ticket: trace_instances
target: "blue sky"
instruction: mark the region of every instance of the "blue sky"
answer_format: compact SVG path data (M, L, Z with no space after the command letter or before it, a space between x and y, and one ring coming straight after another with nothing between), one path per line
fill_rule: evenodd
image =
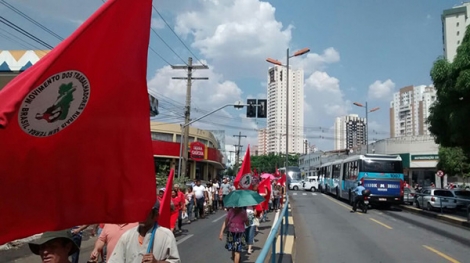
M264 60L267 56L283 60L287 46L293 50L308 47L312 50L309 55L291 60L294 67L303 67L305 71L305 129L307 140L323 150L333 149L332 128L336 116L348 113L364 114L362 109L352 106L352 101L369 102L370 107L382 107L370 116L371 138L385 138L389 136L389 107L391 93L404 86L432 84L428 73L434 60L442 54L442 29L440 16L442 11L459 3L451 0L398 0L392 1L354 0L294 1L277 0L266 2L255 0L161 0L154 1L154 5L170 26L198 58L209 65L210 69L197 71L194 76L208 76L210 81L198 81L194 82L192 105L194 118L226 103L249 98L264 98L266 91L266 72L269 66ZM102 0L46 0L40 1L6 0L11 4L65 38L102 4ZM185 72L171 70L166 62L150 52L148 68L149 87L161 100L162 121L181 123L185 91L185 81L170 80L172 76L183 76ZM202 128L226 131L226 145L235 144L235 139L232 135L241 131L249 137L241 143L256 145L256 130L265 126L265 120L244 119L244 111L226 109L196 124ZM178 56L186 60L190 53L154 11L152 25L157 34L169 44ZM60 42L0 4L0 14L53 46ZM181 60L152 32L150 45L171 64L183 64ZM0 37L0 50L26 49L15 42ZM5 30L23 39L25 38L0 24L0 31ZM31 45L26 45L28 49L37 49ZM233 146L226 146L227 150L233 150Z

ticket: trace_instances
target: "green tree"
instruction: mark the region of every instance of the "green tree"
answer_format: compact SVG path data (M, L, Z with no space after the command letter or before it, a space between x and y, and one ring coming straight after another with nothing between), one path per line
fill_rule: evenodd
M439 147L439 160L437 168L442 170L450 176L459 175L466 177L470 176L470 166L468 157L463 152L462 148L458 147Z
M435 137L435 142L444 147L461 147L466 156L470 156L470 123L469 119L470 115L470 30L466 30L465 35L461 44L457 50L457 54L453 62L449 62L444 58L439 58L434 64L431 70L431 77L437 92L437 99L430 109L430 115L427 120L431 134Z
M275 172L276 167L280 168L285 166L285 154L270 153L269 155L253 156L251 158L251 165L252 169L256 168L259 173L264 172L271 173ZM298 166L298 162L300 155L296 154L297 155L289 155L288 166Z

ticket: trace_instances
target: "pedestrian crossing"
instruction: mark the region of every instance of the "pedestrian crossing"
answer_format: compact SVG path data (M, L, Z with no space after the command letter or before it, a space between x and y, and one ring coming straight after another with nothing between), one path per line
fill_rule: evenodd
M304 196L309 195L309 193L299 193L295 192L290 195L299 195L297 194L301 195L300 194ZM318 194L316 193L310 193L310 195L314 195L314 196Z

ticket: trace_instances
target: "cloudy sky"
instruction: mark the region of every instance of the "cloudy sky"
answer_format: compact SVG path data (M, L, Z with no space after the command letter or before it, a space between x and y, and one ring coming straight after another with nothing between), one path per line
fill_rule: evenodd
M264 61L268 56L285 62L285 52L288 47L293 51L306 47L312 49L308 55L291 59L293 67L302 67L305 72L305 135L309 143L323 150L333 150L333 135L332 128L335 117L350 113L365 114L363 109L353 106L352 102L368 102L370 107L381 107L370 115L370 139L379 139L389 137L389 106L392 93L405 86L431 84L429 72L434 60L442 54L442 29L440 16L444 10L460 2L448 0L403 0L385 1L363 0L318 0L314 1L298 0L294 1L276 0L269 1L247 0L155 0L150 45L159 55L149 50L148 79L149 88L160 100L160 121L178 123L183 122L183 109L185 101L186 85L185 80L172 80L171 77L184 76L184 71L171 69L170 65L182 65L190 55L196 64L203 63L209 65L209 70L195 70L194 77L209 77L209 80L194 81L192 92L192 117L195 118L225 104L249 98L265 99L268 64ZM62 37L67 37L102 4L103 0L5 0L9 3ZM227 145L236 144L234 135L240 131L249 137L242 139L242 145L257 145L257 130L266 126L266 119L245 119L245 111L228 108L199 122L195 126L207 129L225 130ZM55 46L60 41L0 3L0 14L50 45ZM42 47L0 24L0 50L37 49ZM233 150L233 146L227 146L227 150Z

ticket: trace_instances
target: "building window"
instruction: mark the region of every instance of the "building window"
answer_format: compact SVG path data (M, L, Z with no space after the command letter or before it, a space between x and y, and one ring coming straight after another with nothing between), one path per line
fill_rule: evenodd
M456 24L457 28L459 26L459 22L457 22Z
M460 40L458 40L457 42L458 46L460 44Z
M459 31L457 31L457 36L459 36Z
M152 132L151 134L152 140L168 141L172 142L173 140L173 134L161 133L156 132Z

